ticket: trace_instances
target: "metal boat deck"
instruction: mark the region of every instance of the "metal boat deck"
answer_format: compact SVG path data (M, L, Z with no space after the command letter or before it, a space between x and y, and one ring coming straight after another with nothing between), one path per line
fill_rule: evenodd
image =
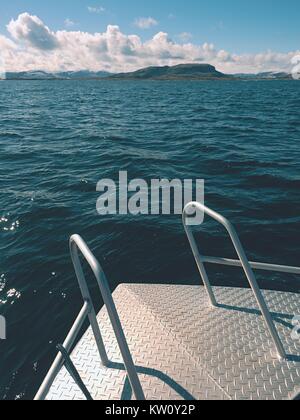
M262 400L289 399L295 396L300 382L300 342L292 339L292 320L295 314L299 313L299 295L291 293L283 293L268 291L263 292L274 319L280 335L288 354L287 361L278 360L273 343L266 329L251 290L246 289L214 288L219 304L219 308L212 308L207 303L207 295L203 287L158 285L120 285L113 295L136 367L147 400L264 399ZM101 363L92 330L88 330L72 353L72 359L80 375L94 399L107 400L124 400L133 398L122 359L106 309L102 309L98 316L98 320L111 364L105 368ZM65 368L62 368L51 388L47 398L51 400L85 400L84 396Z
M236 231L231 223L219 214L199 203L189 203L183 211L184 227L204 286L144 285L120 285L112 296L106 276L99 263L82 238L77 235L72 236L70 242L71 255L84 303L83 307L63 345L58 345L58 354L37 395L36 400L48 399L63 400L97 399L112 400L126 399L149 400L218 400L222 399L271 400L294 399L300 397L300 294L260 290L253 270L259 270L299 275L300 268L253 262L249 262ZM206 257L200 254L188 220L188 214L191 209L201 210L224 226L227 230L239 259L233 260L215 257ZM212 287L206 269L206 264L227 265L242 268L249 283L250 289ZM97 317L92 301L80 258L81 253L95 275L105 305ZM91 326L69 356L84 323L88 317Z

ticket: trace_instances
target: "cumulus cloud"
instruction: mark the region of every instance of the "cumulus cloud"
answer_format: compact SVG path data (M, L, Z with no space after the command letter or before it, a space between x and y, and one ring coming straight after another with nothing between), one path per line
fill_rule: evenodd
M135 20L135 26L141 29L148 29L154 26L156 26L158 25L158 21L151 17L146 18L142 17Z
M179 34L178 37L182 42L187 42L193 39L193 35L191 33L187 32L183 32Z
M74 26L75 26L75 22L69 18L66 18L64 22L65 26L65 27L70 28Z
M291 71L292 67L291 61L300 51L296 51L288 53L280 53L269 51L263 53L238 55L228 51L216 49L214 45L208 42L199 45L187 40L183 43L174 42L165 32L161 32L144 42L139 36L124 34L118 26L109 25L105 32L93 33L75 31L70 28L54 32L43 23L39 17L24 13L7 25L9 37L0 34L0 58L7 71L40 70L54 71L87 69L92 70L105 70L113 72L131 71L140 68L152 65L173 65L183 63L209 63L216 66L219 70L227 73L248 72L256 72L272 70L277 71Z
M88 10L90 13L101 14L105 12L107 10L104 7L100 6L88 6Z
M7 28L12 37L16 40L22 42L26 42L30 45L40 49L47 50L52 50L58 47L58 43L55 34L51 32L47 26L36 16L32 16L27 13L24 13L19 16L17 20L13 20L8 24Z

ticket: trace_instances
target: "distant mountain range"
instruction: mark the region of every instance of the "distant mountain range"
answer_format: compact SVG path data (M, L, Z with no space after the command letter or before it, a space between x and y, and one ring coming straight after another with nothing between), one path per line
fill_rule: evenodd
M261 72L263 73L251 74L234 74L235 78L245 79L264 80L292 80L293 78L291 74L283 72Z
M54 73L51 73L43 71L35 71L13 72L6 72L6 80L71 80L78 79L76 80L93 79L100 79L113 75L107 72L102 71L96 72L86 71L70 71Z
M230 75L219 72L214 66L207 64L182 64L184 65L157 67L150 67L132 72L115 74L103 71L95 72L83 70L81 71L71 71L52 73L41 71L10 72L6 73L6 80L98 80L102 79L115 80L288 80L292 79L291 74L280 72L267 72L255 74L238 74Z

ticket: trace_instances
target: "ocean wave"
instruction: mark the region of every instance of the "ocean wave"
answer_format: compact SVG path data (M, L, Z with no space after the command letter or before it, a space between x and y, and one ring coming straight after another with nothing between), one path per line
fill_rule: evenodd
M0 373L0 398L32 398L55 352L55 345L64 338L81 304L81 299L69 254L68 237L76 232L84 237L104 266L112 289L122 282L182 283L199 284L199 278L179 216L98 216L96 210L96 183L103 178L118 180L119 171L128 169L130 178L204 179L206 184L206 204L228 217L236 226L251 257L259 260L267 258L275 262L296 265L299 259L300 202L299 105L300 84L275 82L227 82L222 84L178 82L171 83L97 82L53 82L12 83L1 85L0 125L1 175L0 253L1 257L0 294L2 306L10 321L12 339L4 344L3 362L8 368ZM203 252L235 257L232 245L221 228L207 219L197 230L197 239ZM282 275L272 279L266 278L263 284L278 289L300 291L293 280ZM231 276L218 271L212 278L216 284L232 285ZM243 285L244 279L237 278L234 286ZM92 292L96 288L91 281Z

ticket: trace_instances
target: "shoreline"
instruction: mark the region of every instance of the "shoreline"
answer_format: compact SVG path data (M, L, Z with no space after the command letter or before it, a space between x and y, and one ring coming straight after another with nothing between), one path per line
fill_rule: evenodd
M66 78L48 79L28 78L19 78L1 79L0 82L19 81L41 81L45 82L58 81L120 81L118 82L129 81L144 82L149 81L172 82L179 82L183 81L192 82L221 82L232 81L236 82L241 81L248 81L246 82L255 81L255 82L262 81L269 81L267 82L276 81L298 81L292 78L275 79L269 78L211 78L207 79L175 78L166 79L160 78L150 78L146 79L132 78L109 78L74 78L70 79Z

